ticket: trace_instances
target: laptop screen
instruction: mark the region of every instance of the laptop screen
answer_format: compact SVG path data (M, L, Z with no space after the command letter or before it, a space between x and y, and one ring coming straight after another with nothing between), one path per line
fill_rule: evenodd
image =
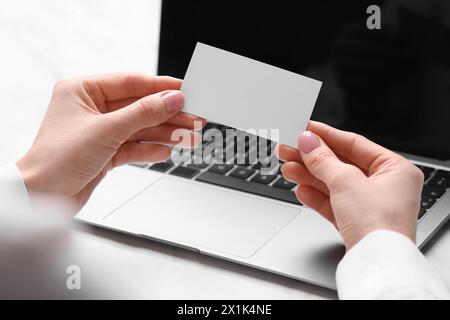
M211 45L323 81L323 85L312 118L342 129L358 132L391 149L446 160L450 159L450 2L446 0L414 0L376 1L379 11L369 7L375 1L353 0L340 1L332 0L296 1L209 1L205 0L187 1L163 0L161 26L158 73L183 78L197 41Z

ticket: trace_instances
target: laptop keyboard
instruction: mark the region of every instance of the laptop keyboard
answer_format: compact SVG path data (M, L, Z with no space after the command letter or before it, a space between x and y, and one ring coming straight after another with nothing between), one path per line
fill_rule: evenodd
M423 217L438 201L446 192L450 187L450 171L439 170L432 168L418 165L418 168L421 169L424 174L425 180L424 186L422 192L421 202L421 206L419 214L419 219Z
M265 171L263 175L260 170L270 165L258 162L252 163L249 156L250 148L250 142L245 140L244 154L240 154L236 147L234 151L235 156L230 159L218 162L208 163L193 163L191 158L182 163L177 165L170 160L164 162L151 165L141 164L132 164L132 165L162 173L224 187L252 194L282 201L298 205L302 205L296 198L294 191L296 184L286 181L281 175L280 170L282 163L277 160L277 165L268 175ZM233 129L225 126L213 123L208 123L203 130L204 132L209 129L216 129L222 132L224 136L227 129ZM195 154L195 150L184 149L185 152L190 152L193 157ZM204 142L202 147L205 148L211 142ZM272 143L267 140L267 144L270 149ZM225 141L223 150L228 149ZM259 144L262 138L257 138Z
M260 163L250 163L248 155L250 146L246 140L245 155L240 155L239 161L237 161L238 154L236 153L235 157L219 163L191 163L192 159L177 165L170 160L164 162L151 165L139 164L131 164L139 167L184 178L224 187L252 194L286 202L298 205L302 205L296 198L294 190L297 185L282 178L280 169L283 162L280 161L270 174L261 174L261 169L268 165ZM425 181L422 193L421 204L419 215L419 219L423 217L439 200L446 192L450 187L450 171L439 170L426 166L416 165L424 173ZM208 123L203 130L207 130L212 128L217 129L225 134L226 129L232 129L228 127L213 123ZM194 150L184 151L193 154L196 152ZM204 142L203 146L204 148L211 142ZM268 146L272 143L267 140ZM224 150L228 147L224 144Z

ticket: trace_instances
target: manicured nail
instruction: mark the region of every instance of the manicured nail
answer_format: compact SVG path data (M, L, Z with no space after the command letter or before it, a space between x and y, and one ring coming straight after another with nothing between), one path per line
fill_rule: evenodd
M317 148L321 145L320 141L316 135L309 131L305 131L298 136L298 145L302 152L306 153L307 154Z
M185 99L184 98L184 94L179 91L171 91L161 97L166 106L167 111L171 113L174 112L181 110L184 104Z

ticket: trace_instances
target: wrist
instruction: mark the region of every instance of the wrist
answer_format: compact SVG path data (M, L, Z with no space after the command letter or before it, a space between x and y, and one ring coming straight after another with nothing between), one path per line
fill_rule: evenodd
M42 193L47 191L43 187L42 179L43 175L40 169L36 166L35 166L28 155L26 155L20 159L15 163L20 172L26 188L29 193Z

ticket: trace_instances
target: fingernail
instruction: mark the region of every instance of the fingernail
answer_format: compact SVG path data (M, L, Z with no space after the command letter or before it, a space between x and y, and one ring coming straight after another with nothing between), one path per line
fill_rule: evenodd
M166 106L166 110L169 112L175 112L181 110L184 104L185 99L184 98L184 94L179 91L171 91L161 97Z
M321 145L320 141L316 135L309 131L305 131L298 136L298 145L302 152L306 153L307 154L317 148Z

